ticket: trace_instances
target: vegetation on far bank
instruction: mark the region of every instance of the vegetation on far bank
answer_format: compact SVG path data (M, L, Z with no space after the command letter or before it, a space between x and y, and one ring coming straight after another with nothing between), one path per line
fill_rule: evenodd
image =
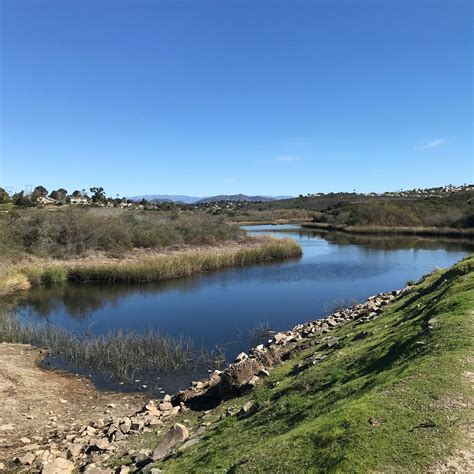
M35 209L24 210L0 216L0 255L11 260L17 260L29 255L46 258L52 257L66 259L102 252L112 256L121 256L125 252L138 248L159 249L189 245L212 245L224 242L241 242L246 240L246 234L236 225L231 224L221 216L193 213L163 213L129 212L111 209L94 209L67 208L55 211L50 211Z
M201 433L194 442L154 465L168 473L189 472L424 472L444 467L443 461L470 447L467 431L473 420L469 407L472 400L472 389L466 374L473 371L472 365L474 300L474 256L469 256L448 270L438 271L411 287L411 291L382 309L381 316L360 326L356 320L330 333L339 339L338 345L329 348L323 339L272 371L269 377L260 380L254 392L246 397L224 401L213 413L187 412L182 415L191 431ZM135 449L154 448L164 434L152 433L130 440L128 446ZM254 405L247 415L234 414L250 399ZM110 462L121 465L127 458ZM209 426L202 434L203 421Z
M422 196L374 196L352 193L334 193L312 196L306 196L278 201L255 203L241 203L230 210L223 210L222 214L228 214L234 221L259 222L277 222L281 219L301 218L301 222L311 220L316 223L338 226L365 227L369 228L384 227L422 227L470 229L474 228L474 189L469 189L440 195Z
M301 253L301 246L291 239L257 238L245 245L240 245L191 249L155 255L146 253L135 258L119 259L115 258L74 260L37 260L27 263L19 263L2 267L0 282L0 296L10 295L35 285L48 284L60 284L67 281L123 283L156 281L189 276L196 273L211 271L227 267L244 265L281 259L299 257Z

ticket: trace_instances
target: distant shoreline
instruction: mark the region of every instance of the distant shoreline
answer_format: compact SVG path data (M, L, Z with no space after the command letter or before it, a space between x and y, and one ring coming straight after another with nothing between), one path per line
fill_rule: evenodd
M469 238L474 238L474 229L470 228L460 229L456 228L442 227L398 227L376 226L351 226L334 224L316 223L301 223L300 225L304 228L325 231L334 231L352 234L393 235L406 235L429 236L471 237Z

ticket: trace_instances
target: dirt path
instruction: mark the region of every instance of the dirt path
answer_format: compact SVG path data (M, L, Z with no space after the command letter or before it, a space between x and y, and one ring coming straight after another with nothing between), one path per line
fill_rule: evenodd
M55 436L55 432L74 425L83 425L91 421L106 417L129 415L143 406L144 396L139 394L127 394L98 391L89 380L43 368L37 365L41 358L40 350L27 345L0 343L0 460L8 460L34 449L34 444L47 442Z

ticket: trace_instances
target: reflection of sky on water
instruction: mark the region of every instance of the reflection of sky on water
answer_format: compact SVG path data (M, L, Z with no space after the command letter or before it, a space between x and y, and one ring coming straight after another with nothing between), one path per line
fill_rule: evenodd
M85 284L33 289L17 306L18 312L27 320L45 320L75 330L102 333L112 329L139 330L152 327L169 334L191 336L196 343L211 347L217 344L231 344L233 353L245 348L248 331L261 321L268 321L273 329L285 329L303 321L320 317L334 301L353 298L359 300L375 293L402 287L406 281L416 279L436 266L447 267L470 252L470 246L450 239L421 239L417 237L382 237L352 236L334 233L321 234L313 231L302 230L296 226L260 226L258 232L264 231L278 237L288 237L299 241L303 248L303 257L299 259L225 270L162 282L134 285Z

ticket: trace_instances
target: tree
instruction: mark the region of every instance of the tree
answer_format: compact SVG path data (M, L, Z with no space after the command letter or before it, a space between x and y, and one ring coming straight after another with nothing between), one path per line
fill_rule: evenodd
M45 187L40 185L35 187L31 197L31 199L35 201L36 200L40 197L47 197L48 195L48 191Z
M6 190L5 189L0 187L0 203L2 204L7 203L10 201L10 197Z
M73 197L77 198L82 196L82 192L78 190L76 190L72 193L72 197Z
M24 192L22 191L18 193L15 193L12 197L12 201L14 205L19 206L27 207L31 207L35 205L31 198L27 196L26 197Z
M67 190L63 189L65 188L60 188L60 189L52 191L49 196L51 198L61 202L65 202L67 197Z
M92 194L92 199L93 203L101 203L106 202L106 196L103 187L93 187L89 189Z

